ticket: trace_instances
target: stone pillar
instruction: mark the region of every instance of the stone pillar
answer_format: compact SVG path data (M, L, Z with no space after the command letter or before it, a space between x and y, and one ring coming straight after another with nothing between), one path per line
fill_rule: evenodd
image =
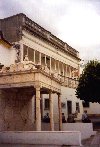
M70 72L70 78L72 78L72 75L71 66L69 66Z
M50 58L50 74L51 72L51 56Z
M57 68L56 65L56 59L55 61L55 72Z
M46 54L45 57L45 66L47 64L46 61Z
M23 54L24 50L23 47L23 43L21 43L21 51L20 49L21 53L21 63L24 59Z
M36 95L32 96L32 123L36 122L35 121L35 96Z
M41 131L41 118L40 105L40 87L36 87L36 131Z
M78 78L80 75L80 64L78 64Z
M34 64L35 62L35 49L34 51Z
M67 66L65 63L65 77L67 76L66 72L67 73L66 65Z
M39 63L41 66L41 53L39 51Z
M63 64L63 74L65 77L65 64Z
M64 64L62 62L62 67L63 77L64 75Z
M61 101L61 94L59 92L58 97L58 105L59 117L59 131L63 130L62 129L62 114Z
M41 120L43 117L43 94L40 95L41 99L41 105L40 103L41 109Z
M66 66L65 69L66 67L65 71L66 71L65 75L67 78L68 74L68 66L66 64Z
M60 74L60 69L59 60L58 63L58 74Z
M51 96L51 90L49 93L50 106L50 130L53 131L54 131L54 124L53 111L53 98Z

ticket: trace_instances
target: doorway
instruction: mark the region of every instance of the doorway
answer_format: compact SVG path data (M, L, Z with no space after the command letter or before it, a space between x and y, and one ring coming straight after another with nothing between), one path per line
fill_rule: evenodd
M67 101L67 111L68 115L71 114L72 114L72 101Z

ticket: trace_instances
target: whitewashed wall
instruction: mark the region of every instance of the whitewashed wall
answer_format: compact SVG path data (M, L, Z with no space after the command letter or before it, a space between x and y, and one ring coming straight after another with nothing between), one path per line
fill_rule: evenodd
M61 88L62 96L62 101L66 103L66 111L64 108L63 111L67 116L67 110L66 112L67 108L67 102L68 100L72 101L72 113L75 113L76 109L76 102L79 102L80 112L79 114L78 112L78 118L81 119L81 114L82 116L83 110L82 102L79 98L78 100L75 94L76 89L74 89L62 86Z
M66 107L64 108L62 108L62 113L64 113L66 118L66 121L68 116L67 109L67 102L68 100L72 101L72 113L75 113L76 109L76 102L79 102L80 109L80 113L78 113L78 118L80 121L83 111L82 101L75 96L75 89L70 88L62 86L61 89L61 94L62 92L61 99L63 100L60 100L66 104ZM59 117L58 112L58 98L57 94L52 94L53 101L54 107L54 119L55 123L57 123L59 118L57 117ZM43 96L44 100L46 98L48 98L48 96L49 95L45 94ZM48 112L49 114L49 110L44 110L44 113L42 114L46 115L44 114ZM44 106L44 102L43 100L43 104Z
M12 48L8 48L2 44L0 44L0 63L6 66L10 66L9 65L14 63L15 61L15 50Z
M84 108L84 110L87 110L88 114L100 114L100 104L98 103L90 103L90 107L88 108Z

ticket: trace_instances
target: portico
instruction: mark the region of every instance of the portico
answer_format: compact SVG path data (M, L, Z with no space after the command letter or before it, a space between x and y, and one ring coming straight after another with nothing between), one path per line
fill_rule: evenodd
M62 124L61 101L60 93L61 95L61 88L60 81L52 75L48 73L39 66L37 65L36 67L32 62L26 61L24 63L20 63L13 65L12 65L8 68L4 67L1 69L0 78L0 90L3 91L9 91L12 89L13 91L19 89L23 88L23 92L25 87L26 91L28 89L30 89L30 95L32 92L34 96L35 94L36 102L36 118L35 122L36 128L35 126L36 131L40 131L41 129L41 116L40 99L41 101L40 95L45 93L49 94L50 106L50 130L53 131L54 129L53 106L53 102L52 93L56 93L58 96L59 117L59 130L63 129L62 128ZM29 99L29 97L26 97L26 99ZM20 100L20 95L19 98ZM22 91L21 89L20 91ZM22 98L23 100L23 97Z

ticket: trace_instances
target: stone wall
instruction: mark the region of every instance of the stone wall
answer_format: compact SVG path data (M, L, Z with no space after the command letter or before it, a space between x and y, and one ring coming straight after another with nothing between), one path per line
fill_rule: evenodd
M4 19L0 19L0 29L3 33L5 39L12 43L13 42L19 41L20 40L22 35L21 34L21 28L23 21L23 16L25 15L21 14L19 15L15 15Z
M84 107L84 110L87 110L88 114L99 114L100 116L100 104L98 103L91 103L90 101L90 106L88 107Z
M32 117L32 98L31 98L32 96L27 94L23 92L20 93L19 91L13 91L13 93L11 90L4 92L5 91L0 91L0 131L16 130L20 131L23 130L33 130Z

